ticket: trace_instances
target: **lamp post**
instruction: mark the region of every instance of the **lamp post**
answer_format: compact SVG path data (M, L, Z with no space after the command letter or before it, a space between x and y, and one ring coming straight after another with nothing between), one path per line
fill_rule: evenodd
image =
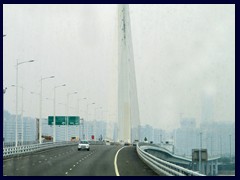
M88 98L83 97L85 98L78 99L78 114L80 119L80 117L80 100L85 100ZM81 123L79 122L79 138L80 140L80 127ZM84 127L83 122L82 124L83 126L82 127ZM83 136L83 131L82 134ZM81 120L79 119L79 121ZM83 129L84 129L85 128L83 128ZM83 138L83 137L82 136L82 138Z
M16 88L16 108L15 123L16 123L15 128L16 128L15 131L15 147L19 146L18 145L18 66L23 64L28 63L34 62L34 60L25 61L21 62L20 61L19 63L17 58L16 69L16 86L15 84Z
M62 87L66 86L66 84L62 84L62 85L55 86L54 89L54 104L53 102L54 106L54 112L53 127L53 142L56 142L56 108L55 110L56 106L56 88Z
M90 105L94 105L96 103L92 102L94 103L89 103L91 104L87 103L87 112L86 110L87 115L86 113L87 120L89 120L88 117L88 108ZM88 134L88 127L87 129L87 136ZM85 132L84 134L84 140L85 138Z
M38 95L39 96L39 101L41 99L40 96L41 97L40 94L41 93L37 93L32 91L29 93L36 95ZM40 109L39 111L39 118L40 116ZM39 104L40 106L40 101Z
M94 133L93 131L95 138L94 137L95 140L96 141L97 134L96 129L96 122L97 118L96 115L97 109L102 109L102 107L96 107L95 110L95 115L94 128Z
M230 148L230 164L232 162L231 159L231 134L229 134L229 138Z
M199 173L201 173L201 167L202 169L201 164L202 166L201 159L203 157L201 157L202 143L202 132L200 132L200 144L199 157Z
M78 105L77 109L77 113L79 114L80 117L80 100L86 100L88 98L80 98L79 100L78 98L78 102L77 106Z
M3 121L4 119L3 126L3 132L5 130L5 126L4 113L4 95L6 92L7 88L6 86L3 90ZM4 144L5 138L4 140L5 136L4 134L6 133L3 133L3 134L3 146L4 148ZM3 37L7 36L3 34Z
M56 76L51 76L47 77L43 77L45 78L41 77L40 82L40 86L41 84L40 89L40 110L39 125L39 144L42 144L41 137L42 139L42 81L48 79L54 78Z
M5 128L5 124L4 111L4 103L5 103L4 99L4 95L6 92L7 88L6 86L3 90L3 121L4 119L3 126L3 133L4 131L3 136L3 146L4 148L5 134L5 130L6 132Z
M65 127L64 136L62 136L61 140L64 141L66 141L66 123L67 125L66 120L67 107L66 102L64 103L58 103L58 104L63 106L64 108L65 106L65 113L64 111L65 115L64 114L65 118L65 124L64 122Z
M69 107L69 96L75 94L77 94L77 92L72 92L74 93L68 93L67 96L67 119L66 132L66 141L68 141L68 129L69 119L68 115Z
M24 99L23 96L24 88L21 86L18 87L22 89L22 100L21 113L21 135L22 133L21 140L21 145L23 145L23 104L24 106L23 99ZM16 88L18 88L14 85L11 86Z

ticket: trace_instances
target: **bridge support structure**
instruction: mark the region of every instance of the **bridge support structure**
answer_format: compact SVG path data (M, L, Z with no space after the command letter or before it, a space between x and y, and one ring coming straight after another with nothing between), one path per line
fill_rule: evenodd
M133 51L132 42L129 11L129 6L125 4L119 4L118 7L118 140L125 142L133 142L133 140L138 139L139 141L139 124L140 126L138 103L137 92L135 72Z

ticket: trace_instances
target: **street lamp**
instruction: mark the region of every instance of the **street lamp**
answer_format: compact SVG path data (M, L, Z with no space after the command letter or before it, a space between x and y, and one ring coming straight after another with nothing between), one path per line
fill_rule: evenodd
M231 159L232 159L231 156L231 134L229 134L229 138L230 148L230 164L232 162Z
M3 121L4 119L3 128L3 132L5 130L5 126L4 113L4 101L5 103L4 99L4 95L6 92L7 88L6 86L3 90ZM4 140L5 136L5 132L4 134L3 141L3 146L4 148L4 144L5 138Z
M23 64L28 63L34 62L34 60L25 61L21 62L20 61L19 63L17 58L16 71L16 108L15 123L16 123L15 128L16 128L15 131L15 147L19 146L18 145L18 124L17 126L18 120L18 66Z
M41 137L42 139L42 81L48 79L54 78L56 76L51 76L47 77L43 77L45 78L41 77L40 82L40 86L41 84L40 89L40 110L39 125L39 144L42 144Z
M97 109L102 109L102 107L96 107L95 110L95 115L94 128L94 132L93 132L95 136L95 142L96 140L97 134L96 129L96 125L97 121L96 123L97 118L96 115Z
M78 99L78 111L79 119L80 117L80 100L86 100L87 98L85 96L84 98ZM80 137L80 127L81 123L79 122L79 139ZM80 118L79 120L80 121ZM83 124L83 123L82 122L82 124ZM83 134L83 133L82 132L82 134Z
M88 117L88 106L90 105L94 105L95 103L94 102L90 104L88 102L87 105L87 109L86 114L87 112L86 116L87 120L89 120ZM87 136L88 134L88 128L87 130ZM84 134L84 140L85 138L85 132Z
M56 122L56 113L55 115L56 109L55 111L56 105L56 88L62 87L67 85L66 84L62 84L62 85L55 86L54 89L54 112L53 127L53 142L56 142L56 124L55 126Z
M77 106L78 105L77 109L77 113L79 114L80 117L80 100L86 100L88 98L80 98L79 100L78 98L78 102Z
M24 105L23 101L24 97L23 99L23 94L24 88L21 86L18 87L22 89L22 102L21 115L21 132L22 136L21 137L21 142L23 146L23 105ZM18 88L14 85L11 86L16 88Z
M200 132L200 144L199 157L199 173L201 173L201 167L202 169L201 165L202 167L201 158L203 157L201 157L202 143L202 132Z
M38 95L39 97L39 101L40 99L40 93L38 93L31 91L30 93L34 95ZM40 116L40 110L39 112L39 118ZM40 102L39 103L40 105Z
M66 132L66 141L68 141L68 123L69 119L68 115L69 103L69 96L72 95L77 94L77 92L72 92L74 93L68 93L67 96L67 119Z

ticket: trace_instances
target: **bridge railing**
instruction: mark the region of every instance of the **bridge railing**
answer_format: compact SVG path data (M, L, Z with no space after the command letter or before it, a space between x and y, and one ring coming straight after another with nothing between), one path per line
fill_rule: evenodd
M4 158L16 155L20 155L21 154L33 152L42 150L57 147L64 146L76 144L76 142L57 142L55 143L51 142L46 142L48 143L36 144L26 145L20 146L14 147L16 146L7 147L3 148L3 156Z
M206 176L197 172L186 169L182 167L168 162L158 158L144 151L138 143L136 148L139 156L145 163L157 173L160 174L164 174L168 176Z

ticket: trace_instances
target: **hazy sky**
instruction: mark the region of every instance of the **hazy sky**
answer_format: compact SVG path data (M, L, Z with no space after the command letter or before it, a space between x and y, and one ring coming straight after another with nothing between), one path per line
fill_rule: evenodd
M169 129L178 127L180 114L183 113L183 117L194 117L199 124L201 117L203 94L211 96L214 102L214 121L224 121L235 122L235 5L143 5L130 5L130 12L137 85L141 125L148 124L158 128ZM44 98L53 98L53 86L66 83L66 87L57 88L57 100L56 115L65 115L65 106L57 103L66 103L67 94L77 90L78 94L70 96L69 100L71 108L68 114L77 115L77 98L88 98L80 101L81 117L86 115L86 104L95 102L95 105L89 106L90 119L94 119L95 109L102 106L104 118L111 120L116 120L117 95L117 5L3 5L3 33L8 35L3 38L3 87L8 87L5 97L5 109L15 114L15 88L10 86L16 83L16 58L20 62L32 59L37 60L33 63L19 65L19 85L25 87L24 98L24 114L34 117L39 117L39 97L28 92L33 91L39 93L40 89L40 78L55 75L54 79L43 80L43 118L53 114L53 102ZM19 89L19 114L21 109L21 89ZM97 117L101 117L101 110L97 109Z

